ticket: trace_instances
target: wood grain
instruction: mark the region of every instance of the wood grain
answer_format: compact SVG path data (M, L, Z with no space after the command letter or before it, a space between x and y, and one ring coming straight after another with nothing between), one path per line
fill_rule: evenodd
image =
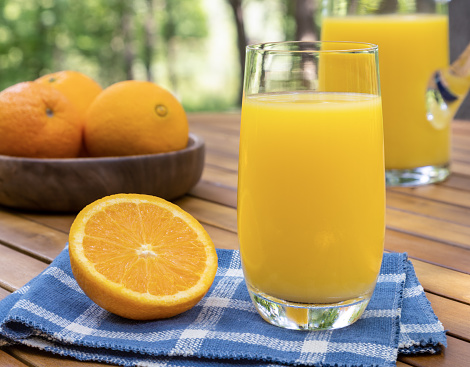
M430 185L426 186L411 188L397 188L389 189L389 191L394 191L398 192L407 193L416 197L428 198L434 201L438 201L449 204L452 204L458 207L463 207L470 208L470 192L467 191L457 190L443 186L437 185Z
M431 303L433 309L436 315L443 324L445 329L450 330L448 334L463 340L470 342L470 305L453 301L447 298L428 293L425 295Z
M4 299L6 297L11 294L11 292L6 290L6 289L0 287L0 300Z
M16 248L17 250L28 253L34 257L42 259L43 261L50 262L57 256L64 247L68 239L68 235L62 232L56 231L51 231L50 228L34 222L29 221L10 213L0 211L0 220L3 224L0 228L0 234L2 242Z
M387 228L385 238L385 249L392 252L407 252L409 257L413 258L434 264L439 264L440 266L470 274L470 249L453 246L445 242L436 241L415 236L411 234L400 232Z
M470 227L450 222L444 222L434 218L419 215L402 210L387 208L386 213L386 224L388 228L400 231L427 239L445 242L455 246L461 247L465 249L470 249L470 244L468 240L470 237Z
M470 275L447 269L442 267L417 260L412 259L412 261L416 274L424 289L432 293L446 297L463 303L470 304Z
M10 291L14 291L24 285L36 276L47 267L46 263L37 260L7 247L0 245L0 286Z
M11 356L5 352L0 350L0 366L5 367L25 367L28 365L26 365L12 356Z

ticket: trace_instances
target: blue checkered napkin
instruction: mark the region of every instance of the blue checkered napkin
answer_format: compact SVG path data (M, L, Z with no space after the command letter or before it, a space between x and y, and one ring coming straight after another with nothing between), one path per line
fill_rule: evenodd
M337 366L395 366L398 353L436 352L446 344L445 332L433 312L405 254L385 254L380 275L374 295L364 315L352 326L339 330L310 332L286 330L268 324L257 314L249 298L241 269L238 251L218 250L219 270L210 291L193 309L171 319L146 322L137 322L118 317L103 310L86 297L76 283L71 272L67 247L46 270L26 285L0 302L0 345L17 343L83 360L103 361L126 366L276 366L284 365Z

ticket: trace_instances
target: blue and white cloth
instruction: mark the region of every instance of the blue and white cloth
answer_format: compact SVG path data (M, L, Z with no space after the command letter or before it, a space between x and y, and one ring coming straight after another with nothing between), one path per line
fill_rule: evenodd
M238 251L218 249L219 267L213 285L205 297L191 310L170 319L145 322L128 320L106 312L90 300L80 289L72 275L67 248L39 276L0 302L0 345L21 344L81 360L101 361L126 366L280 366L301 365L326 367L331 366L395 366L398 354L436 353L446 346L445 331L433 311L416 276L412 265L405 254L384 254L381 271L373 297L363 316L353 326L331 331L298 331L281 329L263 321L252 305L245 285Z

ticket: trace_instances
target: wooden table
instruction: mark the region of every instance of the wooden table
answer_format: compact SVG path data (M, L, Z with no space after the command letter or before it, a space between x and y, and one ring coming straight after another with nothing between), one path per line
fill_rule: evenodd
M387 251L407 252L412 260L419 279L435 312L448 331L448 348L441 355L427 356L399 357L398 366L431 366L447 367L470 366L470 123L460 121L452 123L454 135L452 175L445 183L415 188L395 188L387 190L387 226L385 246ZM239 127L240 117L238 113L228 114L190 114L190 130L206 140L206 164L201 181L188 195L175 202L193 215L204 225L217 247L234 249L238 247L236 220L236 197ZM68 232L75 215L62 215L22 212L0 207L0 299L22 286L44 269L60 253L68 239ZM0 366L77 366L81 365L104 366L96 363L84 363L22 347L11 347L0 350Z

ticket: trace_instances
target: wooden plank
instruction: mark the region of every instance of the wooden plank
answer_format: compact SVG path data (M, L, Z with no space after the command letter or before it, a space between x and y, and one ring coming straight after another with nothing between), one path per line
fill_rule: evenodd
M426 185L412 188L390 188L386 191L392 191L404 193L445 203L455 205L461 207L465 207L470 208L470 192L465 192L461 190L456 190L452 188L446 187L439 185Z
M210 182L219 185L235 188L236 190L237 186L238 176L236 172L229 171L225 170L219 168L205 165L202 175L201 180Z
M240 112L235 112L233 113L225 113L221 114L215 113L193 113L188 116L188 121L191 131L191 128L195 130L201 129L210 130L216 130L220 131L229 132L235 135L239 135L240 125L240 121L241 117Z
M463 248L449 245L445 243L422 238L398 231L387 229L385 236L385 250L393 252L404 252L408 253L409 257L445 267L451 269L470 274L470 249Z
M72 223L76 216L76 214L54 214L48 213L46 216L44 213L26 212L12 212L16 215L42 225L58 231L68 235L70 227Z
M224 131L220 131L220 129L212 129L205 129L200 131L200 135L204 140L207 147L221 151L229 153L232 155L234 154L238 154L239 142L239 135Z
M453 152L455 149L464 148L462 149L468 148L468 143L470 143L470 136L468 132L464 129L459 128L455 128L452 133L451 140L451 147Z
M445 329L448 330L448 334L463 340L470 342L470 305L458 302L439 296L433 294L427 293L426 296L431 303L433 309L438 319L442 322Z
M0 351L0 366L5 367L23 367L28 366L16 359L12 356L1 350Z
M456 173L468 176L470 176L470 163L456 161L451 163L451 171Z
M459 133L455 134L455 132L452 137L451 150L452 148L452 158L455 151L455 150L460 149L464 150L468 149L470 140L469 140L468 136L464 136Z
M236 233L237 229L236 222L236 209L209 202L191 197L184 197L174 202L179 206L191 214L200 221L207 224Z
M411 195L408 191L395 190L387 190L386 199L387 207L406 211L442 220L448 222L459 224L470 227L470 207L464 207L441 202L437 202L432 198L414 195L414 191ZM463 196L462 199L466 199Z
M470 163L470 157L469 152L470 154L470 147L467 151L467 149L459 148L454 148L452 152L451 160L454 162L458 161L459 162Z
M47 267L47 263L42 262L5 246L0 245L0 286L10 291L14 291L22 286L37 275Z
M229 142L222 140L211 140L207 139L207 135L200 135L205 138L206 144L205 142L206 151L208 155L213 154L211 155L218 154L223 155L229 157L233 159L238 159L238 142Z
M62 232L56 231L37 223L7 212L0 210L0 242L20 250L47 262L51 262L62 250L68 240L68 235Z
M209 201L236 208L237 204L237 194L236 189L219 184L215 184L207 181L202 180L188 193L191 195Z
M453 120L452 123L451 127L454 134L455 133L460 135L464 134L469 136L470 139L470 126L469 121L463 120Z
M451 337L447 337L448 346L442 353L435 355L402 356L399 356L399 361L407 363L417 367L464 367L469 365L470 357L470 344L464 341Z
M11 294L11 292L5 289L0 287L0 300L2 300L6 297Z
M213 152L209 150L206 150L205 163L205 169L208 166L212 166L217 168L222 169L227 172L227 171L232 172L238 174L238 155L228 155L224 152L219 152L217 151Z
M386 213L386 222L387 228L415 235L420 237L443 242L468 249L470 246L469 240L470 236L470 227L465 226L432 218L425 217L404 211L391 208L387 208Z
M411 259L417 276L421 284L425 290L431 293L455 300L463 303L470 304L470 275L462 273L414 259Z
M439 186L443 186L455 189L466 191L470 191L470 176L462 175L452 172L448 179L445 181L439 184Z

